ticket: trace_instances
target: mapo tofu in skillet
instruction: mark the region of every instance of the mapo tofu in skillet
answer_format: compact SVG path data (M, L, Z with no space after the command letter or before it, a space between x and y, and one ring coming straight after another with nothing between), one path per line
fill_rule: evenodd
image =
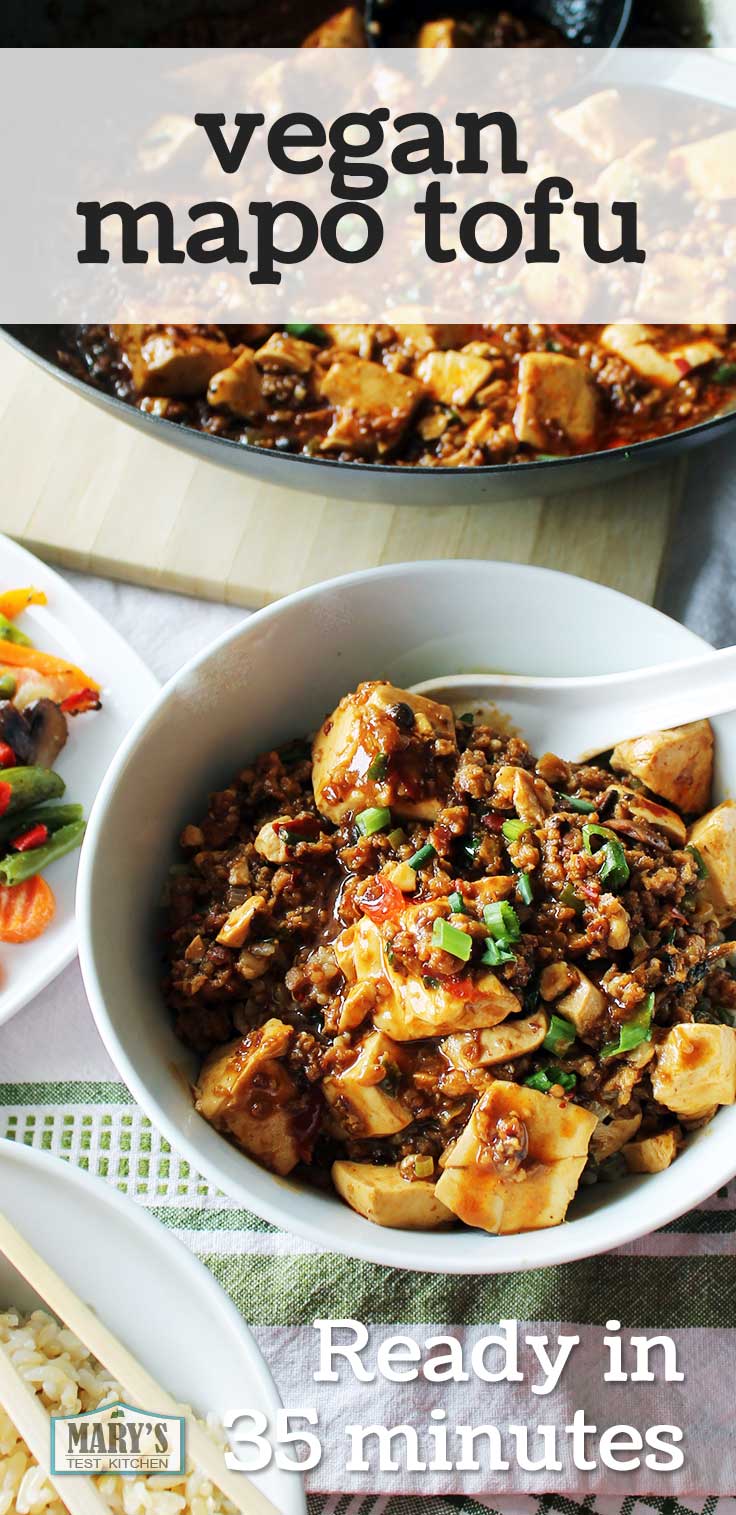
M204 817L186 826L168 888L166 997L179 1035L202 1059L194 1096L197 1110L232 1142L271 1171L335 1188L350 1206L380 1225L429 1229L459 1221L499 1234L547 1227L562 1222L579 1184L669 1167L689 1133L736 1099L736 987L728 935L736 916L736 801L710 808L714 735L705 721L620 744L606 761L575 766L550 753L538 756L484 712L463 713L379 681L369 681L340 701L311 744L298 740L262 756L211 797Z
M729 326L559 325L512 326L434 325L411 323L395 325L259 326L103 326L68 328L59 357L72 371L150 413L239 442L322 458L433 467L518 462L623 447L693 425L729 407L736 390L736 334Z

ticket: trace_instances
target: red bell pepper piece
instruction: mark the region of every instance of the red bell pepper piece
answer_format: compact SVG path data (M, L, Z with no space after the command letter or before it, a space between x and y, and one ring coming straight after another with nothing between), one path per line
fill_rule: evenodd
M47 826L42 823L37 823L12 841L12 848L19 852L26 852L34 849L42 845L48 840L49 834Z

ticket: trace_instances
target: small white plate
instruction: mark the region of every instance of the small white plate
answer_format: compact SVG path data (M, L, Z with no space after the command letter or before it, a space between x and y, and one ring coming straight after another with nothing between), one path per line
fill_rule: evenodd
M18 622L41 650L70 659L102 686L102 709L70 720L69 740L55 765L67 784L64 801L81 803L87 816L103 777L124 736L158 691L158 681L115 630L52 569L7 537L0 535L0 590L33 585L47 593L47 607L31 607ZM37 941L17 946L0 943L0 1026L8 1020L42 990L73 960L77 945L74 904L79 852L56 862L47 875L56 899L56 915L48 930Z
M140 1207L105 1184L57 1159L2 1139L0 1143L0 1191L3 1211L14 1225L166 1389L202 1416L212 1412L221 1417L234 1409L261 1409L272 1425L281 1402L267 1366L240 1314L202 1264ZM306 1503L300 1475L271 1468L253 1479L284 1515L305 1515ZM0 1311L12 1306L28 1311L42 1303L0 1255Z

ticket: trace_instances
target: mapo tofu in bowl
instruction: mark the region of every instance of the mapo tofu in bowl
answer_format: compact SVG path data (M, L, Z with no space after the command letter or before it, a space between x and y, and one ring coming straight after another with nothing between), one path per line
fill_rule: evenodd
M577 767L548 752L539 756L486 711L461 712L380 681L368 681L343 698L314 738L265 753L209 799L207 814L186 826L168 888L166 997L180 1038L202 1058L194 1094L197 1111L229 1140L272 1172L333 1189L354 1209L379 1225L428 1230L461 1222L497 1234L541 1229L562 1222L578 1188L629 1173L657 1173L670 1165L691 1132L736 1099L736 989L729 932L736 917L736 802L710 807L714 739L707 721L622 743L605 759Z

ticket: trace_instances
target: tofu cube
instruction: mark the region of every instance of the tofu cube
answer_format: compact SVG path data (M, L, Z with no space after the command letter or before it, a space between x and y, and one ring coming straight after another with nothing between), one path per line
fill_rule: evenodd
M375 340L375 327L364 324L356 324L342 323L340 324L325 324L324 329L336 347L365 359L371 359Z
M457 21L452 18L442 18L437 20L425 22L420 29L416 45L423 49L446 49L458 46L457 35Z
M505 1021L494 1028L454 1035L443 1041L440 1049L451 1065L464 1071L471 1072L480 1067L487 1067L527 1055L540 1047L546 1036L549 1022L548 1017L543 1011L537 1011L532 1016Z
M365 915L355 926L352 941L354 972L359 981L368 980L380 985L381 993L373 1015L374 1025L396 1041L402 1042L452 1034L457 1031L482 1029L494 1026L520 1009L519 1000L494 973L484 971L473 980L473 994L469 996L441 982L432 988L421 976L400 974L389 960L378 926Z
M736 918L736 801L730 800L724 802L695 822L690 831L689 839L691 844L698 849L707 870L701 896L711 903L721 926L730 925Z
M630 1142L638 1130L642 1119L641 1113L638 1112L629 1117L617 1116L607 1120L600 1120L591 1137L590 1150L597 1162L601 1163L618 1152Z
M446 1168L436 1187L436 1196L444 1206L467 1225L483 1229L495 1235L511 1234L552 1227L561 1223L576 1192L586 1157L562 1159L549 1166L539 1164L526 1170L521 1178L508 1179L471 1168L458 1169Z
M455 1216L437 1199L434 1182L427 1180L405 1180L397 1167L341 1161L334 1162L332 1169L332 1180L337 1191L352 1208L372 1222L385 1227L418 1230L429 1230L454 1223Z
M129 364L135 389L139 396L191 397L205 394L210 380L214 374L228 364L232 356L232 350L225 338L201 332L196 327L126 325L110 328Z
M685 173L691 185L700 197L711 202L736 198L736 130L730 130L677 148L671 155L671 161Z
M363 47L367 46L362 13L355 7L349 6L329 18L308 35L302 44L303 47L344 48Z
M577 983L558 1000L555 1008L558 1014L571 1022L574 1026L578 1037L584 1041L595 1041L606 1020L606 999L600 990L580 969L575 969Z
M354 1061L339 1073L323 1079L322 1090L344 1134L354 1140L391 1135L406 1128L412 1121L412 1114L394 1091L398 1083L401 1061L401 1050L381 1031L373 1031L359 1044Z
M710 800L713 771L714 741L712 728L708 720L701 720L664 731L657 731L617 744L612 753L611 764L615 771L629 773L640 780L649 789L687 814L698 814L705 810Z
M261 377L255 362L255 354L247 347L229 366L215 373L210 380L207 395L208 402L212 407L227 409L234 415L247 420L256 419L266 414L268 408L261 389Z
M241 948L249 935L252 922L256 914L266 906L266 900L263 895L255 894L231 911L224 925L218 934L217 940L220 944L233 948Z
M443 351L447 349L456 349L471 339L474 328L470 325L430 324L419 322L403 322L394 320L391 324L406 348L417 354L429 353L436 349Z
M553 117L555 127L575 142L576 147L586 152L597 162L607 164L620 155L622 144L621 136L623 103L621 95L614 89L607 89L588 95L571 107L555 113Z
M301 1159L292 1118L296 1087L281 1061L288 1050L294 1029L273 1018L262 1027L212 1053L202 1067L195 1090L195 1108L211 1124L228 1136L250 1156L272 1171L283 1176L289 1173Z
M319 381L319 390L325 401L336 409L336 415L323 443L325 450L346 448L370 455L376 453L382 455L398 444L425 392L420 382L406 375L391 371L382 364L368 361L348 353L339 353Z
M480 1098L462 1135L443 1155L443 1173L437 1185L437 1197L466 1223L499 1234L545 1228L562 1222L586 1162L589 1142L597 1123L596 1116L564 1100L557 1100L525 1087L499 1081L492 1083ZM504 1122L515 1116L526 1132L527 1151L516 1171L508 1171L504 1161L494 1164L495 1141L504 1137Z
M520 359L518 401L513 420L514 430L519 441L542 451L559 440L559 434L574 447L582 447L591 443L595 429L596 407L594 390L587 370L582 362L559 354L535 352L526 354Z
M474 395L489 379L493 371L493 366L487 359L468 353L453 350L435 351L427 354L418 361L415 367L416 374L440 403L450 406L467 406Z
M729 1105L736 1102L736 1030L727 1026L702 1023L683 1023L672 1028L659 1048L651 1074L652 1091L655 1099L675 1113L689 1119L696 1119L711 1111L714 1105Z
M261 367L276 372L287 372L306 374L310 372L317 348L313 343L282 333L273 333L255 355L255 362Z
M629 1142L623 1149L624 1159L630 1172L635 1173L655 1173L663 1171L670 1166L677 1154L678 1146L678 1128L671 1128L665 1131L637 1141Z
M675 357L660 351L651 339L657 335L653 328L632 324L614 324L605 328L601 336L601 345L627 362L634 372L651 384L664 389L672 388L679 383L689 369L680 365Z
M338 824L349 814L373 806L388 806L397 817L433 820L438 816L451 782L450 764L457 754L454 718L450 707L379 681L361 683L355 692L344 697L318 733L313 745L313 785L317 805L321 813ZM369 771L376 758L385 758L385 771L380 778L369 778Z

